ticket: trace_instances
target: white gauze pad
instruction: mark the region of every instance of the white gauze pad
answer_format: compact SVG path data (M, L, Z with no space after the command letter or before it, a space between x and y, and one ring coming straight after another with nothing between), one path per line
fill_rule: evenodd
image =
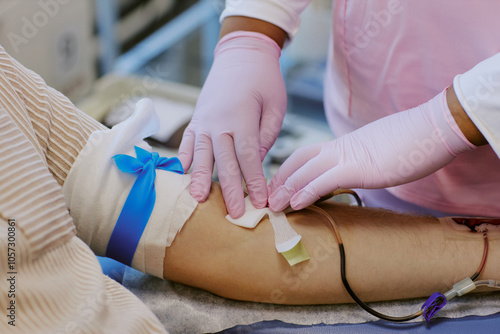
M135 175L122 172L118 169L112 157L119 153L135 157L134 145L150 151L151 147L142 139L155 133L159 129L158 120L152 103L148 98L138 102L131 117L108 130L94 132L80 153L70 171L63 186L63 191L67 206L75 223L78 237L88 244L97 255L104 256L110 237L123 206L136 179ZM171 245L176 235L190 216L198 204L190 195L187 189L191 181L190 175L182 175L156 168L156 200L154 208L137 247L131 266L144 272L163 278L165 248Z
M300 242L301 236L292 228L283 212L274 212L267 208L258 209L254 207L249 198L248 195L245 199L245 213L240 218L234 219L229 215L225 215L227 220L236 225L247 228L255 228L265 215L267 214L274 230L275 240L275 246L278 252L283 254L289 263L293 265L302 261L309 259L307 253ZM293 254L288 253L295 248Z

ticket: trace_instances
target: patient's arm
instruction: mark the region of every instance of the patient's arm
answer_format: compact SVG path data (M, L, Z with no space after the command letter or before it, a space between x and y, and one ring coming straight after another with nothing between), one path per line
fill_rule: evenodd
M224 297L242 300L288 304L307 304L340 303L352 301L343 287L340 276L338 246L326 219L316 213L306 210L288 215L288 219L295 230L303 236L302 241L312 259L291 267L274 246L274 234L270 223L265 218L253 231L230 224L225 218L226 212L219 187L214 184L208 202L201 203L166 252L164 274L165 278L202 288ZM455 283L473 274L479 265L483 249L483 241L478 238L457 240L446 236L440 223L436 218L407 216L381 210L351 207L338 204L323 204L323 208L329 212L339 226L347 257L347 277L353 289L363 301L386 300L428 296L436 291L445 292ZM497 239L490 242L490 253L482 278L500 278L500 243Z

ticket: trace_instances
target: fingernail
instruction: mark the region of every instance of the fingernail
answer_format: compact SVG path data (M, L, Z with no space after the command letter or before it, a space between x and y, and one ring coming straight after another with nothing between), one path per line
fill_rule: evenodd
M199 193L201 192L191 190L190 193L193 198L198 202L203 202L204 198L203 194Z
M244 211L244 207L238 206L234 207L228 207L228 211L230 216L234 219L241 218L239 217L243 216L245 209Z
M276 175L275 177L273 177L268 186L269 192L270 194L279 189L279 188L284 186L283 184L278 182L277 179Z
M197 182L192 182L190 189L190 193L193 198L199 203L204 202L207 196L201 191L200 192L200 187L195 183Z
M274 211L281 211L285 209L288 204L288 192L283 187L279 187L269 198L269 207Z
M269 199L273 193L274 191L271 190L273 189L269 186L271 185L267 186L268 201Z
M261 180L256 181L258 182L251 183L247 182L247 187L248 195L251 201L252 205L256 208L264 208L266 205L268 196L267 187L263 179Z
M258 191L253 193L251 197L252 198L253 196L252 204L253 204L255 208L262 208L266 207L268 198L267 197L267 187L264 187L263 190L265 191Z
M273 178L267 187L268 189L268 193L272 194L270 193L272 193L274 188L275 188L274 185L275 181L274 183L274 179Z
M265 200L260 200L256 201L257 202L252 204L256 207L254 208L260 209L265 208L267 204L267 199L263 199Z
M313 197L311 194L306 191L306 190L303 189L294 195L290 201L290 204L293 209L298 210L302 209L306 207L311 203L314 202Z

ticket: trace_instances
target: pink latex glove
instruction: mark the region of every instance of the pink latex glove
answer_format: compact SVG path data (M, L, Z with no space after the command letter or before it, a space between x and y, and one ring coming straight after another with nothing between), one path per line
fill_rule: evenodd
M339 188L383 188L402 184L422 178L434 172L448 164L461 152L475 148L464 136L449 111L446 100L446 90L431 100L415 108L385 117L330 142L316 144L297 150L286 160L272 180L269 186L269 205L272 210L280 211L290 204L293 209L301 209L311 204L323 196Z
M250 198L255 207L262 208L267 205L267 188L262 167L262 161L276 139L281 127L286 108L286 91L279 64L281 50L275 41L265 35L255 32L237 31L224 36L216 47L213 65L199 97L193 117L183 135L178 156L186 172L192 164L192 179L190 194L199 202L204 202L210 191L214 157L222 190L228 213L234 218L241 217L245 210L241 174L243 175Z

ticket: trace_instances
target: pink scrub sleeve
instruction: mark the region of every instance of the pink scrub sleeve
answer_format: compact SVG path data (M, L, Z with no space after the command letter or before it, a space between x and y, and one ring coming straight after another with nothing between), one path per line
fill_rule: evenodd
M500 51L500 40L497 35L500 30L500 2L485 0L474 1L462 0L404 0L370 1L338 0L334 3L333 31L325 83L325 107L329 124L336 135L340 136L384 116L414 107L427 101L451 84L455 75L465 72L481 61L492 56ZM429 209L465 215L500 216L500 161L489 145L462 154L446 167L423 179L402 186L387 188L390 193L400 199Z

